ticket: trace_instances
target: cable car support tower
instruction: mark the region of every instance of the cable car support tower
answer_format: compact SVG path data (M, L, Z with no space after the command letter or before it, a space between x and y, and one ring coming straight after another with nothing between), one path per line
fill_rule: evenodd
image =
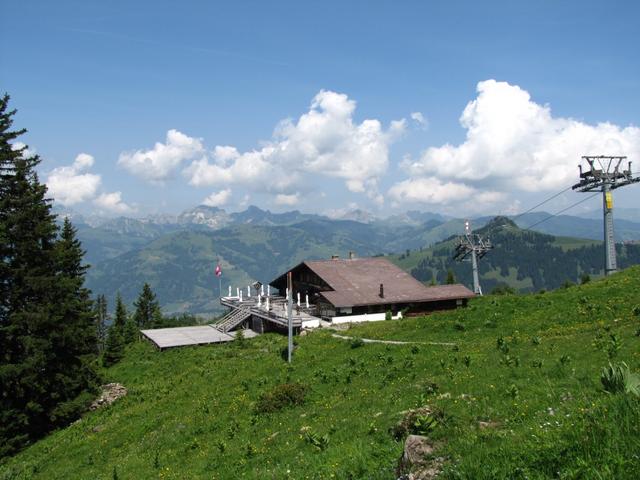
M463 261L470 256L472 265L473 275L473 281L474 293L482 297L482 292L479 280L478 267L478 260L488 253L493 247L488 238L483 240L482 235L471 233L470 223L467 219L465 222L465 234L458 238L458 244L455 249L453 260Z
M621 170L620 165L628 157L624 156L601 156L585 156L581 158L588 163L590 170L584 172L581 164L579 165L580 175L580 182L572 186L573 190L584 192L602 191L603 195L604 237L605 259L605 276L614 273L617 269L613 221L613 203L612 190L640 181L640 177L632 177L631 164L629 160L627 170Z

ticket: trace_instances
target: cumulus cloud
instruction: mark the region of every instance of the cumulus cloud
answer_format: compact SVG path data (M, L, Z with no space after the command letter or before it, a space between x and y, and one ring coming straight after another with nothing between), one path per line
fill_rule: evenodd
M388 169L389 145L406 131L406 120L393 121L386 130L378 120L367 119L358 124L353 118L357 103L346 95L330 91L321 90L312 100L309 111L303 114L295 121L288 119L281 121L275 129L272 139L258 149L242 152L231 146L216 146L211 159L205 158L196 159L183 171L193 186L242 185L255 190L281 196L280 201L286 198L293 199L301 183L311 176L323 176L341 179L350 191L369 194L378 199L377 181Z
M93 203L100 208L110 213L125 214L134 212L133 208L122 201L122 195L120 191L109 193L103 193L94 199Z
M397 183L389 189L388 195L396 206L405 203L419 203L476 212L502 207L502 211L514 211L520 204L512 199L515 192L541 192L561 189L576 182L581 156L589 154L636 155L640 153L640 129L634 126L622 127L605 122L593 125L570 118L554 117L549 106L534 102L528 92L517 86L488 79L477 84L477 97L468 103L460 118L460 123L466 130L466 140L458 145L447 144L428 148L417 159L407 158L400 165L411 177Z
M173 172L185 161L191 160L206 153L200 139L190 137L172 128L167 134L165 143L157 142L151 150L139 150L132 152L124 152L120 154L118 164L134 175L153 183L161 184L172 176Z
M535 103L528 92L517 86L493 80L487 80L477 84L478 97L466 106L460 118L460 124L467 130L466 139L461 145L448 144L429 148L417 159L403 162L405 169L414 176L435 177L443 181L454 181L503 191L522 190L533 192L558 189L575 182L577 177L577 166L582 155L593 154L631 155L640 153L640 128L633 126L624 128L608 123L592 125L570 118L553 117L549 106Z
M425 129L429 126L427 120L421 112L412 112L410 116L411 118L420 128Z
M89 200L95 196L101 183L101 179L100 175L85 172L93 166L94 159L91 155L84 153L80 153L71 166L65 166L56 168L49 173L46 183L48 188L49 193L56 201L65 206L70 206L84 201Z
M232 192L231 189L225 189L217 192L213 192L213 193L203 200L202 204L207 206L214 207L219 207L226 204L231 197Z
M22 150L22 156L23 158L27 158L35 156L37 153L36 149L28 147L25 143L21 142L16 142L12 144L11 145L12 150L16 151L18 150Z
M275 198L275 203L278 205L282 205L291 206L297 204L299 201L299 192L294 194L277 194Z
M390 198L399 203L409 202L414 203L424 203L438 205L448 204L452 202L458 202L463 200L476 192L475 189L464 184L451 182L443 182L435 178L424 178L410 179L399 182L390 188L388 194Z

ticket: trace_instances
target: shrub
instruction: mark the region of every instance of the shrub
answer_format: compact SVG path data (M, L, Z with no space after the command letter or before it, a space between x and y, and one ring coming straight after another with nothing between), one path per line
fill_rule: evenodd
M241 328L237 330L233 341L234 345L239 346L237 347L242 348L246 347L247 341L246 343L246 338L244 334L244 332L242 328Z
M262 394L259 398L255 408L258 413L270 413L281 410L288 407L303 405L308 388L304 385L297 383L278 384L271 390Z
M434 407L424 406L417 409L407 411L399 422L390 429L390 433L398 440L409 434L425 435L431 432L440 425L446 424L449 419L443 410Z
M438 421L433 414L428 413L426 414L420 414L416 416L412 431L412 433L419 435L426 435L435 429L438 425Z
M435 395L439 390L439 386L437 383L433 382L428 382L425 386L425 393L428 395Z
M350 342L350 345L352 349L358 348L364 346L365 344L364 340L362 338L358 337L354 337Z
M496 343L496 348L501 352L506 355L509 351L509 347L507 342L506 341L503 336L501 336L497 338Z
M385 320L391 320L392 318L392 312L389 310L388 309L385 313Z
M515 289L506 284L500 284L493 288L491 292L492 295L513 295L517 292L516 291Z
M564 354L559 358L559 362L561 366L565 366L569 364L571 362L571 358L568 354Z
M312 431L310 427L303 427L302 431L304 434L304 440L315 447L319 450L323 451L328 447L330 440L328 435L320 435Z
M607 344L606 349L609 360L610 360L616 357L622 345L622 340L615 334L609 334L609 340Z
M640 397L640 377L638 374L631 372L625 361L619 364L613 365L609 363L608 367L604 367L601 373L600 379L604 389L610 393L629 393Z
M540 369L542 368L544 364L544 360L535 360L533 361L532 362L532 367Z

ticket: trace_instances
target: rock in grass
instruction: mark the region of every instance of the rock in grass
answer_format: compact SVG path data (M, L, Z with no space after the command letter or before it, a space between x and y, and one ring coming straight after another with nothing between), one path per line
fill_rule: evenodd
M418 435L409 435L406 439L402 456L397 469L398 480L426 480L435 478L439 475L444 459L441 457L432 457L435 450L434 444L427 437Z
M90 410L95 410L105 406L110 405L117 400L117 399L127 395L127 389L122 384L118 383L110 383L102 386L102 391L100 397L93 401L90 407Z

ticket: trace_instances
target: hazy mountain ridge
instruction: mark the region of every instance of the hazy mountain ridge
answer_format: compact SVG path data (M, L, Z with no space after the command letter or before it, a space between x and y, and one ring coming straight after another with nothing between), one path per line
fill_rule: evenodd
M105 220L95 227L81 221L77 223L78 235L87 253L85 258L92 266L88 273L87 284L95 293L104 293L112 300L118 290L130 305L146 280L157 292L165 311L186 311L202 313L219 312L219 283L213 272L219 257L223 268L222 291L226 293L228 285L241 286L256 280L266 282L293 265L305 259L330 258L334 253L345 257L351 251L360 256L398 253L394 258L405 269L424 281L430 281L435 272L433 264L420 271L417 264L399 260L400 254L409 251L414 259L420 258L430 246L464 232L464 220L450 218L427 212L414 212L364 223L352 220L338 220L297 211L273 213L253 206L242 212L228 213L216 207L200 206L184 212L172 220L168 217L136 219L122 217ZM517 288L525 290L534 288L534 284L553 289L560 280L522 278L518 271L497 265L496 261L483 262L483 282L487 288L500 283L508 283ZM561 216L540 224L550 233L571 231L574 237L581 235L597 239L600 221L567 216ZM464 283L470 285L470 275L463 266L451 264L445 254L438 262L437 280L444 281L447 268L453 268ZM617 220L618 238L640 238L640 224ZM551 239L545 243L566 250L593 245L594 241L574 239ZM549 216L544 213L533 213L517 218L518 224L529 225ZM492 217L482 217L471 221L474 228L482 228ZM499 258L510 251L497 249L489 255ZM598 256L600 249L582 251L581 255ZM515 242L521 249L532 249L532 243ZM510 232L517 237L520 230L514 223ZM510 263L515 264L515 253L508 253ZM563 274L562 282L571 276Z

